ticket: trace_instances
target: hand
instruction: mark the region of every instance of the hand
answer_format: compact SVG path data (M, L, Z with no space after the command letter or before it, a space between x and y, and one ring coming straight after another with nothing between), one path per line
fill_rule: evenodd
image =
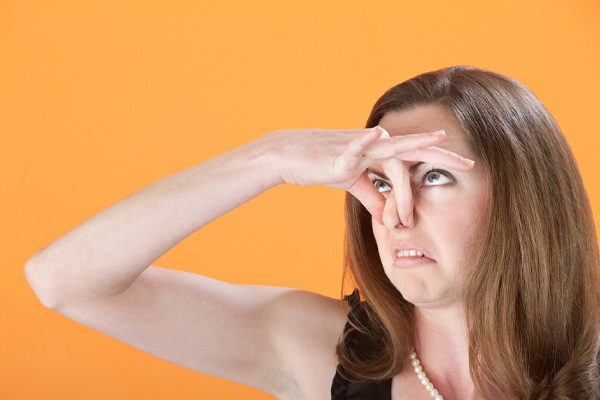
M372 215L382 224L381 216L385 203L385 198L375 187L366 174L365 169L376 161L394 158L401 160L430 162L461 170L468 170L473 166L457 154L431 145L441 142L446 137L434 134L439 132L412 134L391 137L383 128L378 126L371 129L343 130L308 129L274 131L267 135L275 152L281 182L304 186L319 185L346 190L359 200Z

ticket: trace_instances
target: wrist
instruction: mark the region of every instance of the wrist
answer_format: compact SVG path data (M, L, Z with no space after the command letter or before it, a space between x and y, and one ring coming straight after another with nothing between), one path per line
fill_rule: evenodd
M249 143L248 154L248 162L257 170L265 185L269 188L286 183L283 179L280 172L281 158L280 147L277 143L277 138L274 131Z

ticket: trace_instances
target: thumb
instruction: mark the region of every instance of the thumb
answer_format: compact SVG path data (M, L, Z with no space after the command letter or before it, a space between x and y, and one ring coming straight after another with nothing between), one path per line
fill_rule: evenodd
M347 191L360 201L370 214L374 216L379 223L383 225L382 215L385 204L385 198L375 187L371 181L367 176L366 171L363 172L358 179Z

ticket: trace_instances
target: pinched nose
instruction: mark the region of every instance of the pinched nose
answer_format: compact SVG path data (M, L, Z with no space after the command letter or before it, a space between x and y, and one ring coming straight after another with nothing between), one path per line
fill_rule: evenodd
M390 193L387 197L382 215L382 219L385 226L392 230L401 228L403 226L410 229L414 224L412 194L408 196L408 202L405 196L402 201L398 202L396 201L397 197L394 193Z
M413 214L414 202L411 179L408 167L403 161L395 158L391 158L382 163L382 168L392 182L392 189L387 196L382 218L385 225L390 229L396 229L401 225L408 227L412 227L414 222Z

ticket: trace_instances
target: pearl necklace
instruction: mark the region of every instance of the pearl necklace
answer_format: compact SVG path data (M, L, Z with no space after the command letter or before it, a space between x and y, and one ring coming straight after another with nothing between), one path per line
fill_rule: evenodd
M429 392L434 400L443 400L443 397L433 385L429 380L424 372L419 359L418 359L413 347L410 348L409 358L412 360L411 363L421 382Z

